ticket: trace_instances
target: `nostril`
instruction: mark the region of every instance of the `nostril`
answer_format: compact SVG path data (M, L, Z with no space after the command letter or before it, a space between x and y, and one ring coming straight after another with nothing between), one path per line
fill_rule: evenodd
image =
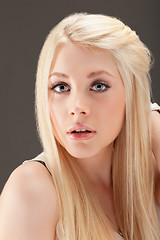
M76 110L75 112L71 112L71 115L75 115L76 114ZM79 114L86 114L86 112L82 111L84 112L80 112ZM78 115L78 112L77 113Z

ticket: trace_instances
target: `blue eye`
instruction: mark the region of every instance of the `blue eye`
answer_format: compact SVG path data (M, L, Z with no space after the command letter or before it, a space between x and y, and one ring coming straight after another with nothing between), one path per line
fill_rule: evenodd
M56 93L64 93L69 91L69 88L65 83L61 82L59 83L57 83L52 86L51 86L50 90ZM107 90L107 89L111 87L106 84L99 81L97 83L97 81L93 83L91 89L96 92L103 92Z
M66 85L62 84L57 84L53 86L49 89L52 90L57 93L60 93L68 91L67 89L69 89Z
M100 82L98 82L92 86L92 88L94 91L101 92L102 92L108 89L109 88L110 88L108 85ZM96 87L95 88L95 86L96 86ZM94 88L95 89L93 89L93 88Z

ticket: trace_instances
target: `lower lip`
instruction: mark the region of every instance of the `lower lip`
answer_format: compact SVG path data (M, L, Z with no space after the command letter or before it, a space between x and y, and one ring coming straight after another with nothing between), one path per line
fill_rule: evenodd
M92 133L86 132L88 133L67 133L72 140L87 140L95 136L96 132L90 132Z

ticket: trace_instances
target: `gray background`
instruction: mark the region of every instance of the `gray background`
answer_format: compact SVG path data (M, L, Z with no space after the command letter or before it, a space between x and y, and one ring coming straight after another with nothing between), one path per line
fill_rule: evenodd
M132 1L112 0L101 0L97 1L91 0L83 0L79 1L73 0L64 1L34 0L8 0L0 2L0 92L0 146L1 155L0 164L0 191L1 191L11 172L25 160L36 156L41 150L36 131L34 112L34 92L35 78L38 56L46 36L51 29L56 24L67 15L73 12L79 12L100 13L115 16L119 18L134 29L153 54L155 62L151 72L152 81L152 85L154 100L160 103L160 93L159 95L160 83L159 79L160 73L159 65L160 59L160 7L159 0L136 0Z

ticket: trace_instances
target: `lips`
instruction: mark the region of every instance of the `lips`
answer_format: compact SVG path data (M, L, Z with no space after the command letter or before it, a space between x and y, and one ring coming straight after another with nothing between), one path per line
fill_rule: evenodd
M86 125L82 124L77 124L72 126L68 129L67 133L72 133L73 131L80 130L84 129L89 131L92 132L97 132L93 130L93 129Z
M87 140L95 136L96 132L96 131L93 130L93 129L86 125L82 124L77 124L73 126L68 129L67 133L71 140ZM86 131L82 131L76 132L76 130L88 130Z

